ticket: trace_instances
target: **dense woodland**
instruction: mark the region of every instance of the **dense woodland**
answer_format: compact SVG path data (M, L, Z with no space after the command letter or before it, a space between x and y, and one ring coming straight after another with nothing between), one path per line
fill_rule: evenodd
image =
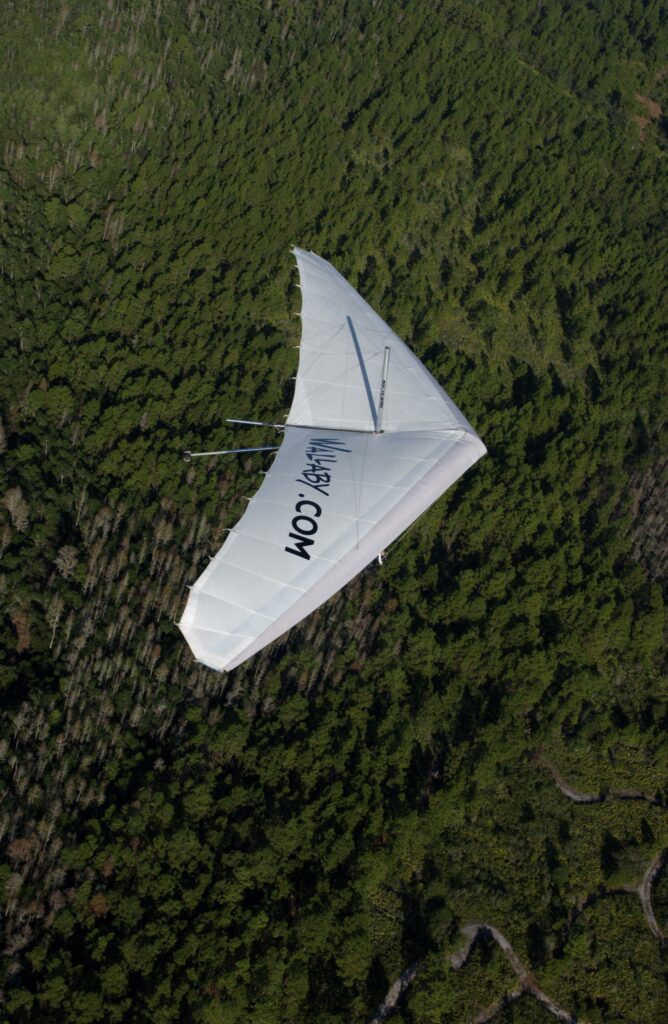
M667 1021L668 847L668 696L663 667L666 460L659 440L666 396L666 30L659 2L484 2L144 0L8 0L0 7L0 400L1 888L3 908L2 1021L48 1024L358 1024L372 1020L392 983L413 964L419 967L394 1011L404 1024L544 1024L556 1018L530 988L510 1002L519 977L491 932L481 932L464 958L465 926L482 923L503 933L534 983L575 1021L657 1024ZM264 440L257 428L232 432L225 416L279 419L290 408L299 336L299 294L290 244L312 249L332 261L418 354L474 423L490 452L375 565L287 637L228 676L196 666L176 626L187 592L258 485L264 456L186 466L181 450Z

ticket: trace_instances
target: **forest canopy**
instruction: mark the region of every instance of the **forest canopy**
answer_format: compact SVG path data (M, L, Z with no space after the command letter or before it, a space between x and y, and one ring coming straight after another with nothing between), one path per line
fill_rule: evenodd
M417 964L393 1018L411 1024L457 1024L490 1012L519 979L490 927L503 934L539 989L575 1020L660 1024L668 1001L665 936L668 932L668 808L664 642L666 459L660 441L666 390L666 28L659 3L376 3L59 1L29 0L0 10L0 218L0 534L1 839L0 888L4 917L2 996L8 1021L68 1024L103 1022L325 1024L371 1021L393 982ZM262 458L186 466L181 451L264 441L260 428L233 434L227 415L277 421L290 407L299 337L299 298L290 244L313 250L332 261L453 394L490 452L373 567L291 634L229 676L196 665L175 626L187 593L258 485ZM518 1024L556 1019L531 988L493 1017ZM488 926L459 960L470 925Z

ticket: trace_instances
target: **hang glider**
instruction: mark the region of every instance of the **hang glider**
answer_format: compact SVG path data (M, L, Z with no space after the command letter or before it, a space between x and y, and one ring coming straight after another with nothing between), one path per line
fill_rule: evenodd
M294 398L278 453L260 488L225 543L192 588L179 626L198 661L223 672L237 667L311 613L361 571L487 451L483 443L460 410L411 351L328 261L295 247L302 297L302 337Z

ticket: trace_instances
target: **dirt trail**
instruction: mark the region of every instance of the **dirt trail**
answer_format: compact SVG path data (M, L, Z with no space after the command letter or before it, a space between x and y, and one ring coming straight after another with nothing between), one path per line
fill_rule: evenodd
M500 1012L525 994L533 997L558 1019L569 1024L577 1024L577 1018L554 1002L537 984L530 969L524 965L505 936L491 924L464 925L460 930L466 939L465 945L449 957L453 970L459 970L464 967L475 944L478 939L491 938L498 944L518 978L519 987L504 994L494 1003L474 1017L471 1024L487 1024ZM657 853L637 885L628 885L612 888L601 888L578 901L572 912L561 946L564 946L576 917L598 899L619 894L632 894L639 898L649 929L656 938L665 943L668 937L658 924L652 905L652 887L659 873L668 862L668 846ZM549 772L556 786L570 800L579 804L594 804L614 800L643 800L666 810L666 803L661 799L641 791L625 790L591 794L576 790L565 781L556 767L539 751L534 756L534 761ZM370 1024L381 1024L396 1008L403 994L413 981L423 963L419 961L410 966L391 986Z
M577 1024L577 1019L557 1004L538 986L530 969L524 965L507 938L494 926L487 924L470 924L461 928L462 933L468 940L461 950L451 956L450 961L455 970L461 969L465 964L478 938L490 937L498 944L518 978L519 987L510 993L505 994L491 1006L480 1013L474 1018L474 1024L486 1024L500 1011L525 994L529 994L535 998L558 1019L569 1024Z
M652 886L659 873L668 859L668 848L664 848L657 853L638 884L612 888L603 887L597 892L591 894L578 902L569 921L569 930L578 914L597 899L618 894L634 894L639 898L649 929L656 938L664 942L668 937L658 924L652 905ZM614 800L644 800L665 810L666 806L661 798L639 791L627 790L611 791L606 793L590 794L577 791L565 781L556 767L539 751L534 756L534 761L548 771L561 792L575 803L590 804Z
M386 1019L387 1016L395 1010L398 1002L406 988L412 983L421 966L421 962L417 962L407 968L399 978L391 986L373 1018L370 1024L379 1024Z
M624 790L605 792L601 791L595 794L582 792L573 788L565 781L556 767L539 751L534 756L535 763L546 769L552 777L556 785L563 794L574 802L582 804L592 804L615 800L644 801L663 808L666 806L663 800L653 795L642 791Z
M648 926L653 935L661 941L665 941L668 937L664 931L658 925L651 901L652 893L652 886L656 878L663 867L668 861L668 848L664 848L655 857L649 866L636 890L638 896L641 902Z
M503 995L491 1006L482 1011L473 1020L473 1024L486 1024L500 1011L525 994L533 996L558 1019L568 1024L577 1024L577 1019L557 1004L538 986L530 969L524 965L507 938L494 925L484 924L469 924L460 929L467 941L460 950L449 957L450 963L456 971L464 967L477 940L491 938L498 944L518 978L519 987L511 992ZM370 1024L381 1024L395 1010L402 995L415 978L421 966L421 962L417 962L412 965L394 982L373 1018Z

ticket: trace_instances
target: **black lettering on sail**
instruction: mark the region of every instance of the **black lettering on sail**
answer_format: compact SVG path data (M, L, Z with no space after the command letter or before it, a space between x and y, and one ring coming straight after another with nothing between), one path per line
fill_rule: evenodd
M310 561L310 554L306 551L306 547L313 544L314 540L308 537L302 536L296 533L289 533L289 537L296 542L295 548L287 547L284 549L287 552Z

